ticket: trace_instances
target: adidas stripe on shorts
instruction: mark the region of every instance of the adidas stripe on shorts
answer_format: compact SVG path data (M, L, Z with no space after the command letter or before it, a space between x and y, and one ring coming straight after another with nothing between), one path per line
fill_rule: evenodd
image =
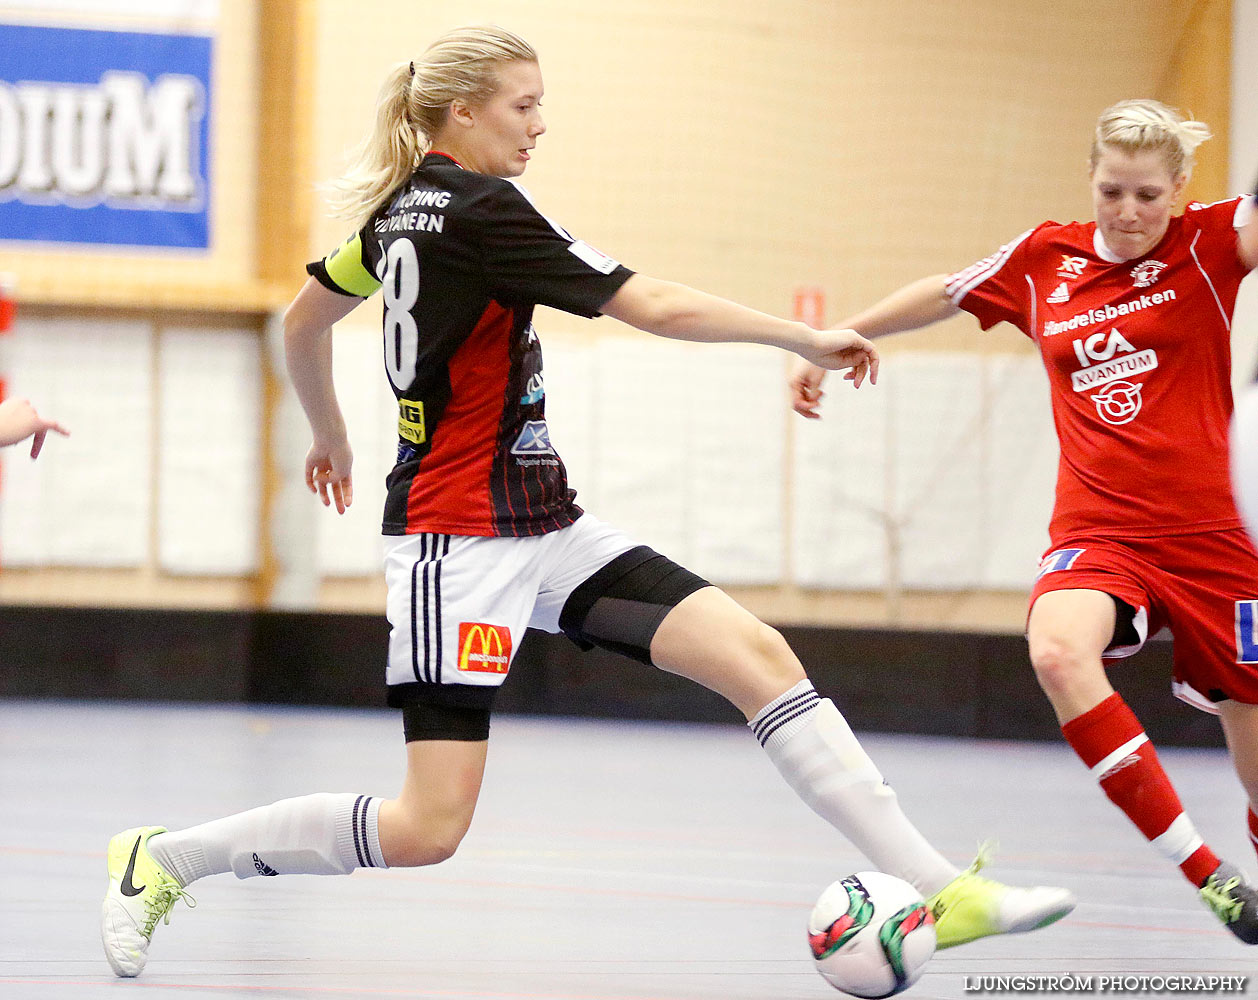
M420 703L488 709L511 664L526 628L567 633L581 644L605 644L599 635L585 636L559 620L572 594L620 557L639 566L643 560L629 553L643 552L647 563L659 564L673 583L650 631L673 604L707 583L640 545L624 533L585 513L572 525L542 535L523 537L456 536L430 533L385 537L385 576L388 589L387 616L391 626L387 672L390 704L399 707ZM582 613L580 627L590 615Z

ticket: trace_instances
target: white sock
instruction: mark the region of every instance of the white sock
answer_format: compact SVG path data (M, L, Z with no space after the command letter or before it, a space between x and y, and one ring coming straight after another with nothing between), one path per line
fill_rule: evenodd
M901 812L895 794L857 740L843 716L829 699L820 698L810 681L804 680L763 708L748 724L776 767L805 803L842 833L872 862L875 868L910 882L925 897L935 894L960 873L935 850Z
M378 823L380 799L363 795L322 793L288 799L179 831L155 835L147 844L156 861L184 886L204 876L232 871L241 879L262 875L299 874L346 874L360 867L386 868L379 842Z

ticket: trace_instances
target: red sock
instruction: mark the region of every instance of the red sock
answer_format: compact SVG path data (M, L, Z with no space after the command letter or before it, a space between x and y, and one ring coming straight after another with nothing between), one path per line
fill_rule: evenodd
M1184 811L1179 798L1160 764L1155 750L1138 720L1116 692L1095 707L1062 726L1063 734L1076 753L1091 770L1108 798L1126 814L1160 853L1176 863L1189 881L1198 888L1219 865L1219 859L1204 843ZM1255 818L1251 812L1251 830L1255 829Z
M1256 852L1258 852L1258 816L1251 805L1248 811L1248 825L1250 841Z

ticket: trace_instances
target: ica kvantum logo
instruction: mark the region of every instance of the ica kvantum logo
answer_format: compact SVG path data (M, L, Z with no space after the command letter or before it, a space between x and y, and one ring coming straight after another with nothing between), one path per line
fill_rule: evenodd
M0 240L202 248L209 246L209 154L211 39L203 36L81 30L0 24L0 164Z

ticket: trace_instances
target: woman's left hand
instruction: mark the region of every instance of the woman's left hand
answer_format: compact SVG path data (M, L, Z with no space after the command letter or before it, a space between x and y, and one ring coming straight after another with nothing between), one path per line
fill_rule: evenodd
M328 443L316 439L311 445L305 461L305 481L308 489L317 496L325 507L335 505L338 514L344 514L353 501L352 469L353 455L348 441L343 439Z
M828 370L849 370L844 377L858 388L867 379L872 384L876 384L879 365L879 355L872 342L850 329L813 330L813 345L797 353L811 363Z

